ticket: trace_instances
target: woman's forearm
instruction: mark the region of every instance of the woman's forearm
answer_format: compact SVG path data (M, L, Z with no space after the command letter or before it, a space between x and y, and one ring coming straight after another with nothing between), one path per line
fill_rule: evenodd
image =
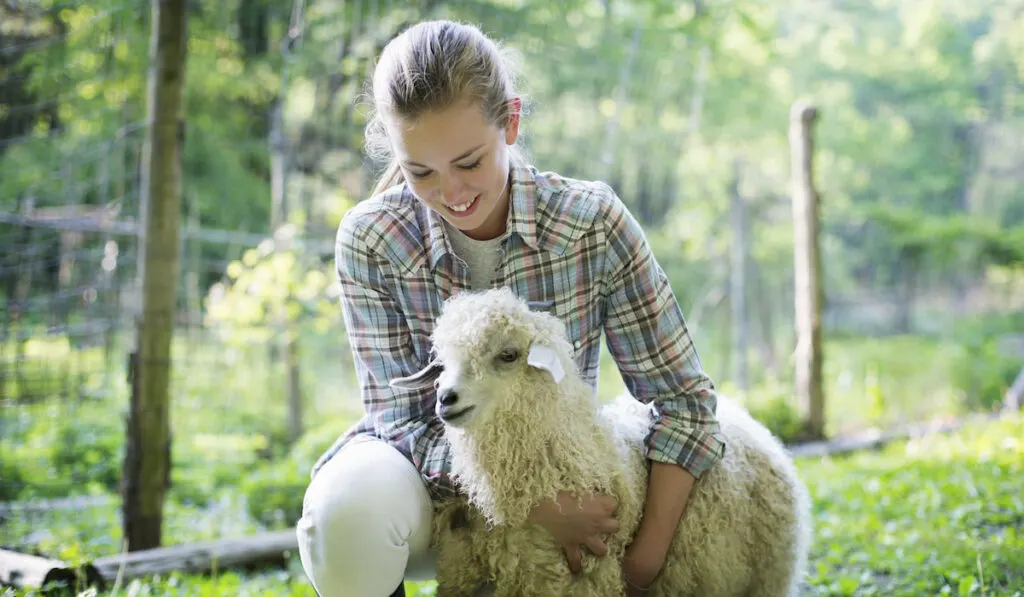
M675 464L652 461L650 477L644 511L640 526L634 538L634 543L642 543L652 552L665 554L668 550L687 505L695 480L694 476L685 469Z

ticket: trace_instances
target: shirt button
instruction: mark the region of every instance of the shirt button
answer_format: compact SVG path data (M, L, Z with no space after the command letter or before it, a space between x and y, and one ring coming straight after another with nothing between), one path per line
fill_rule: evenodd
M581 341L578 340L574 342L574 346L577 350L581 348L582 344Z

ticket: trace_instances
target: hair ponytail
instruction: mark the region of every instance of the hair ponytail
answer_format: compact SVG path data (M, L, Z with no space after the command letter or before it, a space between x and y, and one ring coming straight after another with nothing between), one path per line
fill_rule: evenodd
M398 164L397 160L392 158L378 179L371 194L376 195L386 190L391 187L404 182L404 177Z

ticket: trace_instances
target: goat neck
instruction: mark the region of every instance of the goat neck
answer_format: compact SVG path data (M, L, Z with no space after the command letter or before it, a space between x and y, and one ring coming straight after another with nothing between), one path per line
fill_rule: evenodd
M613 486L613 469L607 465L609 455L615 450L611 432L602 426L598 414L598 404L590 388L577 375L569 374L557 384L552 380L509 387L502 407L497 408L485 425L472 431L449 434L453 449L453 475L466 490L470 501L494 524L522 525L533 508L545 498L553 499L561 490L576 494L594 491L606 491Z

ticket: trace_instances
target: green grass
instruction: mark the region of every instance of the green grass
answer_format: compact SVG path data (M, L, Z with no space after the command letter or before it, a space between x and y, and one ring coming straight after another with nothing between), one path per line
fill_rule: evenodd
M994 422L973 424L959 432L891 445L884 450L831 458L798 460L798 465L814 500L815 534L807 595L824 596L870 595L903 596L945 595L1024 596L1024 418L1016 416ZM116 595L247 596L279 595L314 596L294 556L287 569L252 573L221 572L215 576L179 575L136 581L118 591ZM117 532L115 516L97 522L91 533L109 538L82 546L71 541L81 529L50 529L54 536L48 547L68 558L115 543L109 537ZM205 538L213 533L215 521L205 524L200 511L176 505L170 512L171 535L177 540ZM230 502L225 511L237 513L232 532L245 532L254 528ZM432 595L433 583L409 584L410 595ZM0 594L5 597L33 595L9 590Z
M860 453L847 457L800 461L800 469L813 494L816 526L811 581L814 595L1024 595L1024 422L1019 416L994 423L973 425L954 435L933 437L892 446L878 453Z

